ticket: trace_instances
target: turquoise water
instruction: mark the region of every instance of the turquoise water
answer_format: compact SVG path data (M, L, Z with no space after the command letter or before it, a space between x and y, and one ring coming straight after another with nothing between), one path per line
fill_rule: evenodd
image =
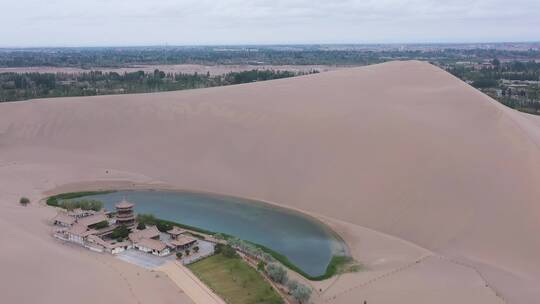
M124 198L135 204L135 212L140 213L150 213L160 218L216 232L221 232L263 245L285 256L294 264L311 276L318 276L324 274L333 255L344 254L345 247L342 241L330 230L323 224L316 220L300 213L277 207L261 202L208 194L161 191L121 191L112 193L95 195L91 198L103 201L107 210L114 210L114 204Z

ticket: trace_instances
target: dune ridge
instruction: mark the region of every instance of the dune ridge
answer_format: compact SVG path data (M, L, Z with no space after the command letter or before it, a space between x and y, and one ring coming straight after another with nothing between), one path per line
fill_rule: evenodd
M49 99L0 104L0 177L8 186L0 197L0 209L9 208L16 196L32 191L35 195L65 183L102 179L126 179L145 182L162 182L186 189L194 189L266 200L393 235L453 259L474 265L509 303L532 303L540 297L540 238L536 235L540 228L540 119L508 109L447 73L426 62L395 62L286 79L225 87L166 93ZM31 177L33 170L43 170L40 179Z

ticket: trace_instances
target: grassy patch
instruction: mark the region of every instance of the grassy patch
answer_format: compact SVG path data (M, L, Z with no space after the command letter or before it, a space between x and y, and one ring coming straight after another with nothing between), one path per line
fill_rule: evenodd
M276 304L283 303L282 299L269 283L266 282L257 271L248 265L240 258L227 258L221 254L217 254L189 265L188 266L203 282L218 294L228 303L241 304Z
M92 191L74 192L64 193L52 196L48 198L47 197L46 204L48 205L58 207L63 207L60 203L60 201L84 197L94 195L112 193L117 191Z

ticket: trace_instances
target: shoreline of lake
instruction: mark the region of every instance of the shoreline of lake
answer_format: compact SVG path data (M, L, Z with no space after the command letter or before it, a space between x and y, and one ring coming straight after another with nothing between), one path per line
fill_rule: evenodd
M226 199L234 201L235 204L248 204L254 208L267 208L271 212L286 214L287 217L295 217L314 225L328 233L328 240L329 244L339 244L337 251L333 246L330 250L333 252L328 261L325 265L326 271L315 274L309 274L293 262L287 256L271 247L252 240L247 240L270 254L284 265L308 279L314 281L318 281L327 279L335 275L335 266L341 256L350 257L349 247L346 241L324 221L311 214L273 203L260 200L256 200L229 195L220 194L204 191L191 191L175 188L168 187L163 185L149 187L150 185L143 185L130 183L130 187L119 187L118 182L104 187L102 183L99 187L83 187L69 188L69 190L82 189L96 191L95 195L123 192L135 193L139 192L156 193L167 193L175 195L197 195L205 198L218 199ZM176 225L204 233L224 233L224 231L202 227L198 225L187 224L182 221L168 219L163 219L162 217L151 212L141 212L144 213L152 213L158 218ZM60 187L56 189L48 192L48 198L53 197L66 192L67 188L64 190ZM83 191L81 196L88 196L92 194L87 191Z

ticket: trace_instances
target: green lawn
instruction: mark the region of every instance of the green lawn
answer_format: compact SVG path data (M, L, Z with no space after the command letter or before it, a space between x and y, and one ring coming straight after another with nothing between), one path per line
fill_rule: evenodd
M257 271L248 265L240 258L229 258L225 257L221 254L217 254L192 264L188 266L191 271L228 303L235 304L274 304L283 303L283 301L276 291L265 281Z

